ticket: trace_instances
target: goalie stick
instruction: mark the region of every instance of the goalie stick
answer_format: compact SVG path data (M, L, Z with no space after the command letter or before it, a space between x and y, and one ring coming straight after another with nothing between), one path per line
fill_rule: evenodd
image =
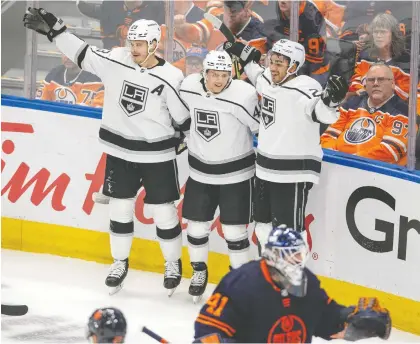
M225 24L219 19L215 16L209 13L205 13L204 16L213 26L215 28L219 30L225 37L229 43L233 44L237 41L235 36ZM239 79L241 74L237 57L232 58L236 76L237 79Z
M26 305L9 305L1 304L1 313L2 315L15 316L21 316L25 315L28 311L28 306Z

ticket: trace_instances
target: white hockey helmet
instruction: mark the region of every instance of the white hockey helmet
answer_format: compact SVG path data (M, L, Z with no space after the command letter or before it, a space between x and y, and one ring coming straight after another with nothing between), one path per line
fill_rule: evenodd
M152 20L141 19L134 22L130 27L127 34L127 41L146 40L149 46L156 40L157 44L159 44L161 37L161 31L160 27L158 23Z
M231 58L227 52L225 51L221 51L211 50L206 56L203 62L203 70L206 74L208 70L227 71L231 73L232 73L232 62Z
M271 50L271 53L276 53L287 57L290 59L289 68L287 72L286 79L290 75L297 74L298 70L302 67L305 61L305 50L304 46L299 43L289 40L285 39L281 39L274 44ZM297 69L292 73L290 73L289 70L296 62L297 64Z

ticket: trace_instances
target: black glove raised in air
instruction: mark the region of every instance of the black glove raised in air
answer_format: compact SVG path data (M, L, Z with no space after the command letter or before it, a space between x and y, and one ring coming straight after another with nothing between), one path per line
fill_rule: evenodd
M24 26L29 29L31 29L41 34L46 36L52 42L54 38L63 32L67 29L62 20L51 13L48 12L41 8L39 9L29 7L23 18Z

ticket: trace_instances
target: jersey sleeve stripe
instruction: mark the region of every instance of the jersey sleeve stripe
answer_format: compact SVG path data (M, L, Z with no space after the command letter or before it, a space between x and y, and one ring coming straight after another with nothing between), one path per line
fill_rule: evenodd
M407 152L407 149L405 144L400 140L394 137L386 135L384 135L383 138L385 140L389 140L394 142L400 145L404 150L404 152Z
M172 85L170 85L167 81L160 77L152 73L149 73L149 75L157 78L166 83L173 91L176 95L180 101L189 112L189 109L185 102L182 100L179 94Z
M398 152L400 158L402 158L404 155L399 145L392 141L388 140L382 140L381 144L382 143L387 146L387 148L391 146ZM397 161L398 161L397 157L396 160Z
M321 123L320 124L322 123L317 117L315 109L312 111L312 112L311 116L313 121L317 123Z
M77 55L77 64L81 70L82 68L82 63L85 57L87 50L90 47L88 46L90 45L86 44Z
M204 320L210 321L214 323L224 327L234 334L235 332L236 334L236 330L228 324L224 322L213 318L208 316L201 313L198 316L198 318L200 318Z
M311 97L307 94L300 90L299 89L285 86L281 86L279 87L285 88L290 90L294 90L299 92L300 93L304 95L309 99L311 99Z
M393 156L396 162L398 162L398 158L394 151L388 144L383 141L382 140L381 144L386 147Z
M202 324L205 325L209 326L214 327L222 331L228 335L229 337L233 337L233 335L229 330L214 323L207 321L200 319L202 318L197 318L196 321L197 322Z
M216 97L215 99L225 102L230 103L239 107L243 109L245 113L249 116L255 121L258 123L259 123L259 121L247 111L245 107L239 104L232 101L226 99L218 98Z
M271 84L271 83L267 77L263 74L262 73L262 77L269 83L267 84Z

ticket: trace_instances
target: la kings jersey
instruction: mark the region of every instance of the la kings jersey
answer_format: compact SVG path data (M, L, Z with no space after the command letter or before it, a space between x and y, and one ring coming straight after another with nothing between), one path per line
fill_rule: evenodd
M130 50L125 48L115 48L111 50L105 50L90 46L85 42L72 34L65 32L55 38L56 45L62 52L82 68L100 77L105 87L103 114L99 137L106 153L128 161L144 163L151 163L168 161L176 158L175 147L175 133L172 123L171 116L182 130L188 130L190 124L188 108L179 96L178 90L184 75L180 70L161 59L158 65L149 69L142 68L132 61Z
M323 153L320 144L319 123L334 123L339 115L335 109L327 107L320 99L322 88L319 82L305 75L298 76L279 86L272 86L270 69L265 69L254 63L250 63L245 66L245 71L249 79L255 86L261 97L261 115L257 153L256 175L259 179L280 183L309 182L318 183Z
M214 95L206 91L203 79L200 74L193 74L184 79L181 86L180 95L187 104L190 110L191 120L190 136L188 141L190 177L198 182L218 185L238 183L254 177L255 171L255 155L253 147L253 138L252 134L258 131L259 124L258 115L258 100L255 88L241 80L233 80L229 86L219 94Z

